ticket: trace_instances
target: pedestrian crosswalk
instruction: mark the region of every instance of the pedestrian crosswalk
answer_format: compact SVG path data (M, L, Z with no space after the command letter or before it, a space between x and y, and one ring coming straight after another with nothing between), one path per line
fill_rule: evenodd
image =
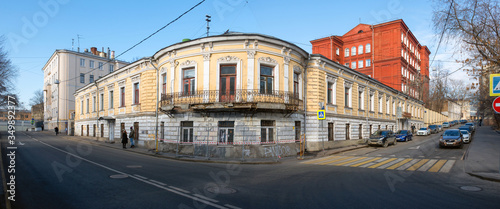
M330 156L302 162L304 164L326 165L333 166L358 167L365 168L395 170L418 171L431 172L448 173L453 166L456 160L436 159L421 159L407 158L385 157L363 157L347 156L338 155L334 156Z

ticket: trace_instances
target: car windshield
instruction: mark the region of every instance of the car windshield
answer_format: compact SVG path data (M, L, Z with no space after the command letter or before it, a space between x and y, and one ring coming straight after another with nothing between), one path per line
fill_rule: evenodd
M473 123L467 123L464 125L468 125L473 126Z
M464 130L459 131L463 134L469 134L468 131Z
M399 131L395 133L397 134L406 134L409 132L406 130L399 130Z
M442 124L444 125L448 125L450 123L446 122L444 123Z
M429 128L436 128L438 126L434 125L430 125Z
M381 130L377 131L371 135L378 136L384 136L388 135L389 131L379 131Z
M427 128L421 128L418 130L427 130Z
M458 136L461 134L457 131L453 130L454 131L445 131L443 134L443 136Z

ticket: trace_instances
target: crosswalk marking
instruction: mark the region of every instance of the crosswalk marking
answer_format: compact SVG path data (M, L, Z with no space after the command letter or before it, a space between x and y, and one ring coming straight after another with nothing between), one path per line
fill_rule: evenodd
M439 161L427 171L431 172L438 172L446 162L448 160L439 160Z
M404 160L393 165L387 168L388 169L390 169L391 170L396 168L412 160L411 158L407 159L404 159Z
M368 157L363 157L349 156L337 155L301 162L304 164L324 165L331 166L344 166L364 168L372 168L393 170L408 171L424 171L438 173L448 173L452 168L456 160L437 159L417 159L402 157L404 158L396 158Z

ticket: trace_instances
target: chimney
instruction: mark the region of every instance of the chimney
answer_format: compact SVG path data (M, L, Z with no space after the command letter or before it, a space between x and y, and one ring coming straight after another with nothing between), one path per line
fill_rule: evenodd
M95 47L91 47L91 51L93 55L98 55L97 52L97 48Z
M110 58L113 59L115 58L115 51L111 51Z
M110 48L108 46L107 51L107 57L109 60L110 56Z

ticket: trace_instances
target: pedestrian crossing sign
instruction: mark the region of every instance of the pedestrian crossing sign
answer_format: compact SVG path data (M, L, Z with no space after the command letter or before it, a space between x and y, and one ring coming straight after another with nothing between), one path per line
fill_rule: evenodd
M490 96L500 96L500 74L490 74Z
M317 113L317 119L320 120L325 120L326 116L325 114L325 110L318 110Z

